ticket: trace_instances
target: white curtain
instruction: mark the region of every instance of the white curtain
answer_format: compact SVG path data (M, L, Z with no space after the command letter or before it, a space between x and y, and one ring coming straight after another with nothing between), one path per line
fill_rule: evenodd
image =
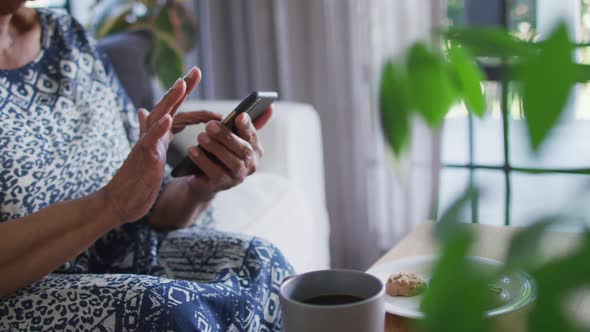
M326 196L331 223L332 266L364 269L417 224L429 219L435 199L439 154L438 139L420 123L416 123L409 156L406 160L392 162L381 134L376 100L380 69L386 57L402 53L409 43L419 38L428 37L430 31L440 20L443 0L195 0L194 4L200 25L200 47L194 58L203 70L204 78L200 97L210 99L240 98L255 89L276 89L284 99L310 103L318 110L322 122L325 156Z

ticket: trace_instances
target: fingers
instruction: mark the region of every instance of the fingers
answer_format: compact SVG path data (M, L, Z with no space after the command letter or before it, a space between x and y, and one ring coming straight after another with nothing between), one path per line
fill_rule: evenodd
M254 125L247 114L242 114L236 118L236 134L232 133L227 127L221 125L219 121L211 121L207 124L205 133L201 133L198 138L199 147L193 147L189 149L189 156L193 163L201 169L206 176L191 177L193 186L199 188L200 192L205 187L207 192L212 194L232 187L242 182L249 175L256 171L258 161L263 153ZM273 111L269 109L267 113L267 121Z
M155 146L161 138L165 136L171 128L172 120L171 116L169 114L165 114L157 123L148 130L146 134L142 137L141 142L144 148L151 148Z
M197 111L178 113L174 118L174 125L183 124L187 125L192 124L196 124L210 121L215 120L222 120L222 115L218 113L211 112L209 111L203 110L201 111Z
M255 125L251 121L250 117L246 113L239 115L236 121L237 131L240 138L241 138L250 144L255 152L260 159L264 153L263 148L258 136ZM270 117L272 109L265 111L269 114L266 122Z
M218 121L222 119L222 114L202 110L204 111L183 112L176 115L174 117L172 128L172 132L175 134L183 130L187 126L206 122L216 120Z
M186 90L186 84L183 79L178 79L173 86L166 94L163 98L155 107L148 117L147 124L146 128L150 128L163 117L167 114L170 114L172 110L179 101L184 97Z
M187 75L181 79L177 80L171 89L166 94L149 115L145 124L144 129L149 128L166 114L170 114L174 118L178 109L188 95L201 81L201 70L194 66ZM182 131L188 124L180 125L173 125L172 134ZM216 120L218 117L209 117L202 121Z
M252 157L254 150L252 146L248 142L234 134L226 127L222 125L216 121L212 121L207 124L206 128L206 132L208 136L219 143L224 146L237 156L243 159L249 159Z
M140 135L142 135L146 133L147 129L147 119L149 115L149 112L144 108L140 108L138 112L138 116L140 129Z
M247 166L250 162L249 158L243 159L237 156L221 144L216 141L211 139L206 133L201 133L198 138L200 146L218 159L228 171L227 174L235 180L240 183L250 174Z
M231 187L231 180L222 167L210 159L204 152L204 151L197 147L191 147L188 151L189 158L193 161L194 164L198 166L209 179L213 184L216 187L221 190Z
M200 82L202 77L202 73L198 67L193 67L189 72L183 79L186 84L186 90L184 95L174 106L170 113L174 117L178 109L184 101L189 94L197 87Z
M196 66L192 68L191 69L188 74L184 78L187 84L187 91L186 95L190 94L199 84L202 78L202 74L201 70L197 67Z

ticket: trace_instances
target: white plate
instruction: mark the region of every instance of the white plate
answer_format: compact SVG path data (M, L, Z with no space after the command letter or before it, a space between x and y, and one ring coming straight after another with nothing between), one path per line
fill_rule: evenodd
M523 307L534 301L536 294L534 284L532 278L527 274L523 272L514 272L509 274L501 276L493 285L499 287L503 290L503 295L506 301L503 305L487 311L486 316L490 317L513 311ZM385 284L390 275L403 272L414 273L418 275L428 283L431 275L431 269L439 256L417 256L383 263L372 268L367 272L377 277ZM393 297L386 294L386 311L399 316L411 318L422 318L423 314L420 309L421 295L410 297ZM471 259L485 267L492 268L496 268L502 265L499 261L472 255Z

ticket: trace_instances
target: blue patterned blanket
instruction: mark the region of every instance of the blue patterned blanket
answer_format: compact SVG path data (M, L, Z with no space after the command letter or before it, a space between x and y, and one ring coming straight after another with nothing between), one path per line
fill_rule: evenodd
M278 288L284 278L292 273L292 269L275 247L261 239L224 233L197 226L166 233L157 233L141 222L109 233L86 252L61 269L62 273L55 273L10 297L0 301L0 330L29 331L200 331L205 332L228 331L281 331ZM116 244L108 252L103 250L110 244Z

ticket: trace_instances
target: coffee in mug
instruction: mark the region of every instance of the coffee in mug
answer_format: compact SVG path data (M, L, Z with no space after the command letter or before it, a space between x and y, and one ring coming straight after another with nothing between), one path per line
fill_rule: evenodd
M372 275L363 272L350 270L326 270L311 272L291 277L284 281L280 289L280 298L282 310L284 332L327 332L331 331L346 332L383 332L385 315L384 300L385 288L382 282Z

